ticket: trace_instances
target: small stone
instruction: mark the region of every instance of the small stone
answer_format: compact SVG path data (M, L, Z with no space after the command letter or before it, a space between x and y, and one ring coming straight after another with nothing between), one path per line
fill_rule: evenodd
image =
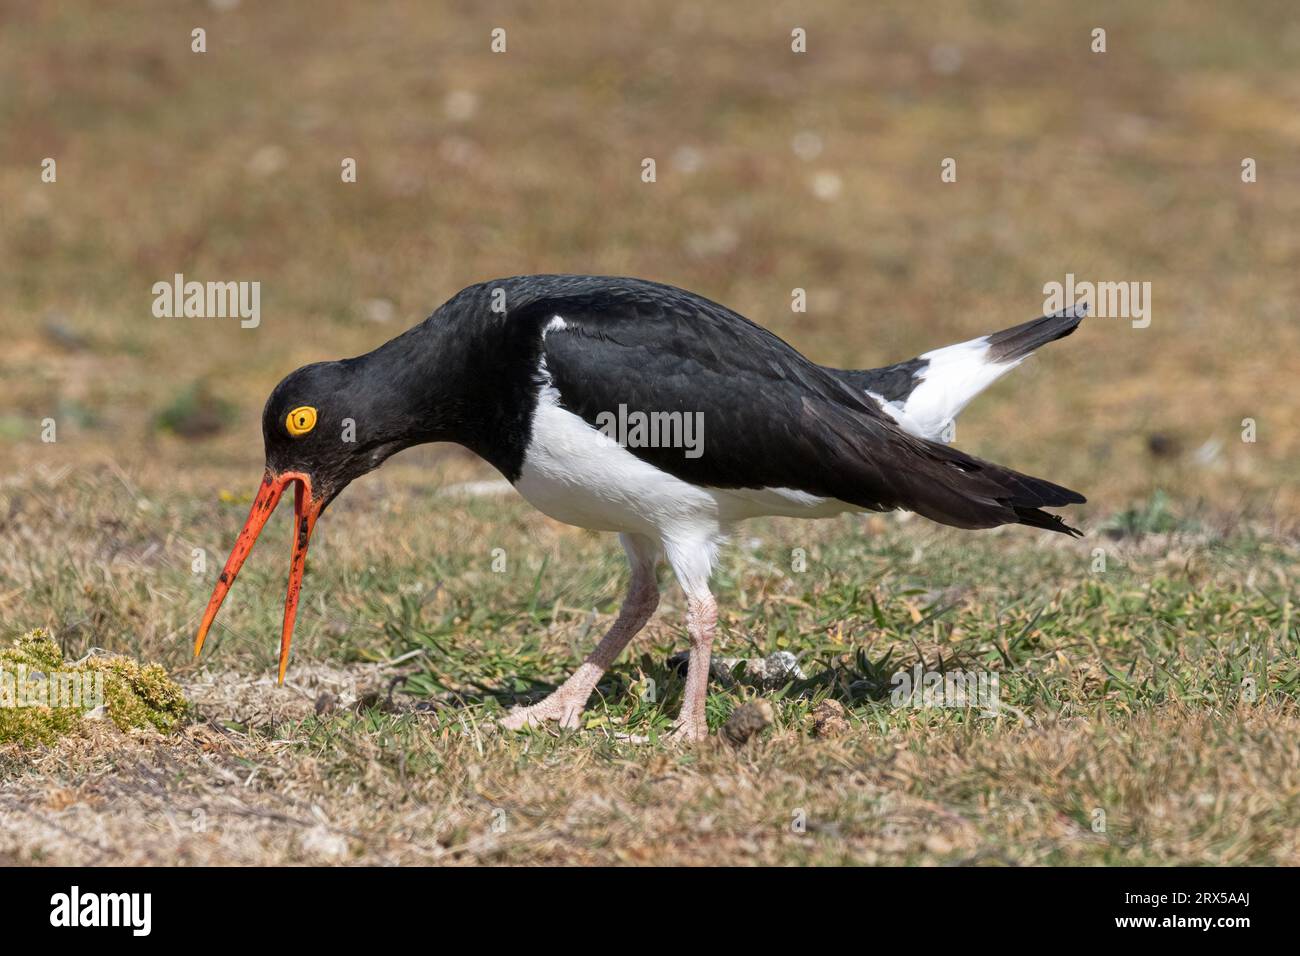
M721 729L721 735L734 745L742 745L766 727L772 724L774 717L774 712L770 702L761 699L741 704L736 708Z
M775 689L792 680L803 680L805 676L798 664L798 660L794 654L788 651L775 651L764 660L764 671L763 678L766 688Z
M793 680L802 680L806 677L799 666L796 656L787 651L777 651L764 658L712 658L710 665L710 675L723 686L730 687L739 683L762 690L776 690ZM669 658L668 666L678 668L679 673L685 673L686 653Z
M813 732L814 736L821 738L835 737L846 733L850 728L845 709L837 700L825 699L812 710L812 716L814 723Z

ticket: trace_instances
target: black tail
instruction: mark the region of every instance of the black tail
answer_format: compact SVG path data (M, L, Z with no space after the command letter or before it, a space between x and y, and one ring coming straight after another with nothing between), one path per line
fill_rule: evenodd
M1015 507L1015 511L1020 519L1018 523L1030 526L1062 533L1075 537L1082 537L1083 533L1078 529L1066 524L1059 515L1032 508Z
M834 461L824 474L828 480L815 491L874 510L906 509L943 524L966 529L983 529L1009 524L1021 524L1075 536L1083 534L1056 515L1040 509L1085 503L1086 497L1071 489L979 459L948 445L910 435L882 414L855 414L845 407L831 408L822 405L821 414L807 423L816 425L817 441Z
M1049 315L988 335L987 340L990 348L988 361L1002 363L1022 358L1046 344L1069 335L1076 329L1087 313L1087 304L1080 305Z
M937 496L935 513L929 513L930 502L920 503L913 509L943 523L974 528L1016 523L1079 537L1083 532L1066 524L1059 515L1040 510L1044 508L1086 503L1086 499L1082 494L1049 481L1024 474L963 453L950 446L925 441L930 457L943 466L945 491L956 493L959 504L954 509L951 493Z

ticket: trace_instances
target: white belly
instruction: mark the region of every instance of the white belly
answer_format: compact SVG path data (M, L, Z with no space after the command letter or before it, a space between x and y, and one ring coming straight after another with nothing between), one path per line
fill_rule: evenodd
M842 502L788 489L721 489L698 487L677 478L640 459L576 415L560 407L554 387L542 388L532 424L532 434L516 489L531 504L556 520L594 530L653 534L659 537L713 537L736 521L761 515L822 517L853 508Z

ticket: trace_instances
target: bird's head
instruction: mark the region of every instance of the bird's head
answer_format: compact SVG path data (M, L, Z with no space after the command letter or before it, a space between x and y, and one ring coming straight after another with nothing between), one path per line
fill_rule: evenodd
M263 411L262 424L267 474L302 482L321 510L351 482L376 468L384 459L381 430L373 414L373 383L369 376L359 373L352 360L311 364L298 369L283 379L270 394Z
M290 574L284 610L278 678L283 683L310 537L322 510L353 480L379 466L390 454L413 442L401 440L403 423L371 414L378 404L382 407L384 385L359 372L353 360L306 365L287 376L272 392L262 413L266 468L248 518L217 581L194 645L196 658L223 600L261 531L287 489L293 485L294 524Z

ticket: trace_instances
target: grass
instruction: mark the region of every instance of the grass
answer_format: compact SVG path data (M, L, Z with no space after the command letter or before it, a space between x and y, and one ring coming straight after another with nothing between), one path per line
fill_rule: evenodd
M670 587L658 616L601 684L580 732L501 734L494 718L560 681L613 618L624 574L616 543L550 522L514 498L439 500L420 527L402 518L428 479L424 468L395 463L382 491L357 491L322 524L286 687L273 685L286 523L274 519L197 666L185 650L216 568L197 575L166 556L212 517L232 536L245 508L241 500L202 509L173 491L146 492L106 472L57 497L68 535L84 552L38 547L22 560L43 590L22 599L54 620L90 608L96 625L62 618L59 631L74 654L95 634L132 632L121 643L167 660L190 696L196 720L170 736L114 734L99 725L49 748L0 750L10 827L0 851L14 861L150 862L979 863L1297 863L1294 827L1300 794L1297 631L1291 594L1300 545L1293 533L1169 509L1166 531L1117 530L1076 541L1011 531L972 535L894 517L755 522L726 559L716 581L723 617L718 656L756 658L781 649L797 655L805 678L771 690L714 681L707 713L715 731L741 702L761 696L773 704L773 725L739 748L715 738L697 749L623 742L619 734L658 735L676 712L682 679L667 660L685 646L682 597ZM990 717L979 707L906 707L890 701L890 676L915 666L997 674L1002 706ZM815 737L811 712L827 697L843 703L850 727L835 737ZM19 532L30 541L43 521L41 485L27 489ZM492 572L493 548L506 550L506 571ZM804 572L790 569L793 548L807 553ZM0 570L20 579L12 557Z
M0 338L0 641L44 627L71 662L95 650L164 664L192 702L191 718L168 734L93 721L49 744L0 749L0 860L18 862L1299 863L1295 591L1300 350L1299 181L1289 170L1300 139L1294 32L1286 5L1259 1L1230 17L1216 3L900 5L831 4L796 13L811 39L805 58L788 54L789 16L729 4L621 6L595 18L576 1L533 11L394 1L377 10L326 0L309 28L290 5L26 5L6 11L0 58L20 81L0 86ZM316 531L287 686L273 683L290 526L273 518L196 664L188 658L196 623L261 472L261 402L292 367L374 348L473 280L538 271L635 274L691 288L741 310L825 364L868 368L1036 316L1048 281L1151 281L1152 326L1096 318L991 389L960 420L960 447L1086 492L1079 542L1014 529L970 535L895 516L746 525L717 574L723 658L796 654L803 677L779 688L713 682L707 712L714 731L746 700L771 702L774 722L744 747L629 745L618 734L659 735L677 708L684 608L677 590L599 688L580 733L500 735L494 718L561 681L614 617L626 570L613 540L552 523L513 497L465 493L492 473L455 448L412 449L346 491ZM196 281L262 281L262 324L152 317L152 285L179 272ZM912 708L890 702L891 675L917 665L997 675L1003 708ZM827 699L845 707L848 732L816 737L811 714ZM494 26L509 29L509 53L487 52ZM1087 51L1094 26L1110 31L1106 55ZM208 27L208 54L188 49L197 21ZM956 157L958 183L940 184L938 164ZM1259 182L1240 182L1242 157L1258 160ZM39 181L44 157L58 159L58 183ZM338 179L345 156L358 159L357 183ZM658 182L640 182L644 157L657 158ZM808 312L791 312L791 289L807 289Z

